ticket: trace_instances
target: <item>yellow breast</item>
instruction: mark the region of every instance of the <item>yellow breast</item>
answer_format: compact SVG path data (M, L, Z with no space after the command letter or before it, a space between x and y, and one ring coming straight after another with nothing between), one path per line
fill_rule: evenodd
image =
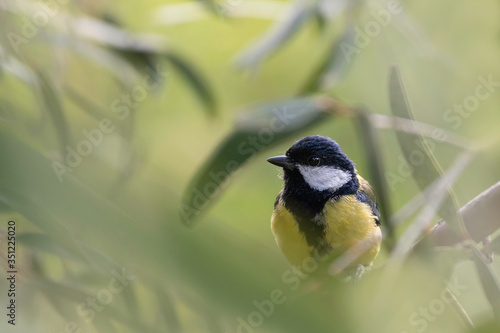
M381 240L381 234L380 227L375 224L375 218L369 206L356 200L355 195L346 195L339 198L335 201L331 200L326 203L323 210L323 214L326 224L325 234L324 236L325 240L331 247L331 261L356 244L363 240L374 238L376 241L369 249L357 258L350 267L360 264L367 266L371 264L379 252ZM314 248L308 244L304 236L300 231L298 224L291 213L284 206L280 198L271 220L271 227L277 243L289 262L294 265L300 265L308 258L312 255Z

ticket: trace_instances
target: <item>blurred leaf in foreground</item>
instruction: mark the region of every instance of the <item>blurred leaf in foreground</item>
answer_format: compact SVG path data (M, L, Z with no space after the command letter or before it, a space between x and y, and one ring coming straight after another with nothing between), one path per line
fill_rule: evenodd
M478 250L468 234L458 209L456 198L451 188L443 176L443 172L430 147L428 142L424 140L421 134L418 141L413 140L403 133L398 131L397 137L406 160L413 168L413 176L422 191L435 180L439 180L444 186L437 186L428 199L429 203L420 216L422 220L413 223L399 242L393 253L397 257L402 257L401 250L406 247L404 243L411 243L407 239L413 240L416 236L409 234L420 225L427 225L436 211L452 228L460 233L465 240L470 240L471 251L482 287L496 317L500 319L500 282L490 265L486 263L484 255ZM390 102L392 111L397 116L414 120L403 86L398 67L392 67L389 86L390 90ZM415 162L414 154L420 153L419 164Z
M176 54L172 52L165 52L163 55L172 65L186 80L190 85L204 105L209 113L213 116L216 112L217 108L216 98L212 90L209 85L204 78L198 71L197 69L184 59Z
M364 147L370 167L370 178L377 196L377 204L380 208L382 219L382 225L387 231L387 238L383 244L389 248L392 248L394 241L394 232L393 227L391 224L390 216L392 216L392 210L390 204L390 198L385 176L384 175L384 166L381 154L382 150L377 136L372 123L370 122L369 111L365 109L358 109L358 123Z
M133 34L125 30L120 27L100 20L88 18L81 18L74 21L74 26L79 36L83 37L114 51L140 71L147 71L152 74L154 78L158 79L161 74L157 64L159 58L164 58L185 78L204 105L209 113L213 115L216 109L216 100L213 92L207 81L192 64L175 53L166 45L164 40L160 35L152 34Z
M45 108L46 113L51 116L59 140L61 155L64 156L66 152L65 147L70 144L70 132L67 120L59 98L59 94L55 91L54 92L53 84L46 75L40 72L38 76L40 84L40 89L42 97L44 102Z
M314 71L301 90L302 93L309 93L314 91L331 88L339 82L345 75L352 61L344 49L346 45L353 45L354 43L355 32L353 27L349 25L338 39L333 42L328 52Z
M402 150L405 159L412 170L412 175L420 189L423 191L436 180L440 178L443 174L443 170L436 159L430 144L435 145L442 140L438 139L442 133L437 132L434 140L430 139L426 140L420 134L416 140L413 136L401 131L396 131L397 138ZM390 74L389 85L390 103L391 109L395 116L408 119L414 121L415 119L408 102L399 70L397 67L392 67ZM449 222L458 230L460 220L457 214L458 206L451 193L445 197L442 205L438 212L440 216ZM415 131L419 131L415 124Z
M259 65L262 60L280 46L285 43L297 33L303 25L314 13L314 5L304 1L299 1L294 2L288 16L283 21L275 23L267 33L253 45L249 49L244 51L243 54L238 61L241 67L253 69Z

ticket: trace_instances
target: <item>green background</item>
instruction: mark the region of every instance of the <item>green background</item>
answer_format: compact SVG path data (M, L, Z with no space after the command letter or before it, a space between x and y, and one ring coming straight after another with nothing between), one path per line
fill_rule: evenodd
M238 317L246 319L256 309L253 302L267 300L274 289L281 289L287 297L254 332L421 332L470 332L448 304L434 319L414 324L412 314L441 301L444 280L456 281L465 288L455 295L478 327L494 318L471 261L456 261L467 256L459 250L443 250L426 257L410 260L401 268L384 265L389 254L384 249L375 262L376 269L353 288L336 279L318 286L313 279L305 279L295 291L281 277L290 267L276 245L269 226L274 200L283 184L276 169L265 158L283 153L294 141L306 135L321 134L335 139L355 163L359 173L370 180L370 161L362 145L361 134L355 118L335 116L261 151L236 174L232 175L220 196L192 228L186 228L179 217L180 201L196 173L233 128L240 111L295 96L349 21L362 31L387 4L382 1L361 2L355 14L339 14L322 30L312 18L255 69L238 67L237 58L274 23L265 18L224 18L203 8L202 2L183 2L190 7L177 16L191 16L198 7L205 16L192 22L165 25L158 17L161 6L176 6L182 2L161 1L109 1L97 3L82 1L61 5L55 17L16 52L7 38L10 31L21 35L25 17L31 17L28 6L18 5L19 12L1 11L3 55L11 56L46 79L66 119L71 148L86 138L81 131L96 129L101 119L109 117L118 130L104 136L102 142L60 183L51 164L63 158L52 104L42 105L49 94L2 68L0 79L0 108L1 150L0 175L1 231L5 233L8 219L17 221L18 313L16 328L8 325L2 314L2 332L64 332L73 321L82 332L238 332ZM499 164L498 135L500 93L496 90L465 118L457 129L443 117L446 111L473 95L481 77L500 81L499 52L499 1L403 1L403 10L353 58L337 85L313 93L338 98L351 105L365 105L374 113L390 115L388 81L390 65L399 66L416 119L459 134L487 147L478 154L453 186L461 206L497 181ZM64 28L82 15L119 21L122 29L135 33L155 33L163 37L168 48L190 63L210 87L217 102L216 114L212 117L177 67L159 57L159 66L167 75L164 83L138 104L133 115L122 121L112 111L112 103L124 93L129 93L146 74L143 64L135 61L138 76L120 84L107 67L91 60L69 45L82 37ZM77 311L79 305L96 296L124 266L136 278L88 323ZM376 152L386 164L384 172L397 174L403 156L393 130L378 130L381 150ZM412 177L406 177L388 192L391 206L395 211L420 192ZM439 144L434 153L445 170L457 155L457 149ZM90 104L77 103L69 94L70 87L84 95ZM5 277L0 284L2 309L7 299ZM237 7L265 2L244 0L227 2ZM409 219L395 229L397 238L413 220ZM497 273L500 269L495 261L492 267Z

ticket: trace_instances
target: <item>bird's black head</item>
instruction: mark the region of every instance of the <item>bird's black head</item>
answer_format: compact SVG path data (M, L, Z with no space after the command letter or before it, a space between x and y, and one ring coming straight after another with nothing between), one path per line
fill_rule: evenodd
M283 167L284 171L285 187L285 191L300 192L307 192L307 195L320 192L327 196L349 194L355 194L359 186L357 178L354 164L341 149L339 145L333 140L327 137L321 136L309 136L299 140L291 147L288 150L284 156L278 156L267 159L271 163Z
M328 250L328 246L324 247L324 238L326 227L323 214L325 205L329 200L335 200L343 195L356 194L359 184L353 162L341 150L340 146L332 139L321 136L308 136L298 141L288 150L284 156L278 156L267 159L271 163L283 167L285 184L284 189L277 198L277 202L282 201L284 205L294 216L300 229L304 234L308 243L318 249Z

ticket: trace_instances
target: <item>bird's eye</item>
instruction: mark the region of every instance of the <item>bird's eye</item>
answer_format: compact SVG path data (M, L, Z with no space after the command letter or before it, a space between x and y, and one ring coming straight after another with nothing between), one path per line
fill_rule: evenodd
M308 164L311 166L317 166L321 163L321 159L317 156L313 156L308 159Z

